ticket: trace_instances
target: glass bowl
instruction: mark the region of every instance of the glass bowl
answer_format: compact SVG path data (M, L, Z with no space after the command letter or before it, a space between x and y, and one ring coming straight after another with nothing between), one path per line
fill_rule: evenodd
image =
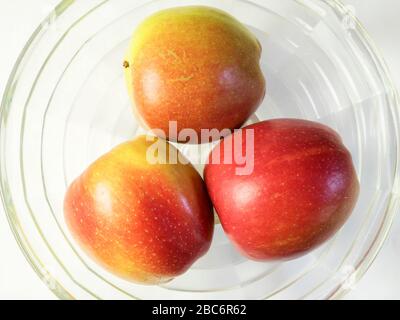
M335 0L273 0L252 2L226 0L150 1L108 0L78 1L66 0L61 2L34 32L19 58L12 73L2 102L0 142L1 148L1 195L11 227L20 246L33 268L59 298L140 299L317 299L341 297L365 272L381 247L398 206L399 117L397 96L381 58L351 10ZM130 139L142 131L133 115L124 83L122 62L128 41L136 25L151 13L165 8L185 4L209 5L227 11L249 27L256 35L263 46L262 67L267 80L267 97L251 120L287 117L306 118L324 123L339 131L352 154L361 186L359 201L350 219L334 238L316 250L300 258L286 262L264 263L247 260L232 247L218 223L210 251L193 265L188 272L166 284L158 286L141 286L116 277L100 267L84 254L71 237L63 218L63 198L67 186L88 164L120 142ZM180 149L195 163L198 149L194 146L180 145Z

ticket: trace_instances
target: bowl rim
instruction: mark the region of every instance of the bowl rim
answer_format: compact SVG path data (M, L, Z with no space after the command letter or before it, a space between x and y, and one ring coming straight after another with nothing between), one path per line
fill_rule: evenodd
M399 185L400 151L399 127L400 119L399 113L400 97L398 92L392 80L390 73L382 55L369 34L362 24L349 7L339 0L317 0L326 4L333 10L337 10L342 14L350 18L354 24L354 28L375 59L375 63L379 67L380 75L392 94L392 110L396 116L392 119L395 123L397 145L395 174L394 175L393 189ZM13 204L11 211L9 203L4 191L6 183L3 179L2 166L0 166L0 195L6 217L11 230L17 243L28 262L39 277L55 295L58 299L76 299L73 295L64 288L62 284L57 281L42 263L26 239L23 229L20 224ZM353 284L359 281L373 263L389 233L396 211L395 209L398 198L392 193L384 213L384 219L375 237L370 246L358 264L354 266L354 270L350 273L326 296L326 299L341 299L352 289L345 285L347 280L351 277ZM37 37L47 24L53 22L55 13L57 18L63 14L77 1L74 0L61 0L54 8L52 12L45 17L29 38L19 55L14 65L7 82L0 105L0 137L2 137L4 113L9 108L11 100L9 98L12 94L18 75L19 71L23 69L22 63L27 57L27 52L32 48ZM308 7L304 0L294 0L298 3ZM2 149L2 144L0 139L0 153ZM102 4L111 0L103 0ZM256 4L250 0L249 3ZM246 2L249 0L241 0Z

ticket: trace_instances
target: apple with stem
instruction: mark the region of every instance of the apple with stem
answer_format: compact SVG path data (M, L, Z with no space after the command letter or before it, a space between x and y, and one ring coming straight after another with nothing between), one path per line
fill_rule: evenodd
M241 23L226 12L213 8L202 6L186 6L166 9L153 14L142 22L134 32L124 63L126 84L133 103L134 112L149 129L162 130L170 141L188 142L184 137L180 137L169 130L171 121L176 121L178 133L187 128L194 130L200 138L202 129L218 130L239 128L254 112L263 100L265 93L265 80L260 67L261 45L255 36ZM217 133L202 143L221 138Z

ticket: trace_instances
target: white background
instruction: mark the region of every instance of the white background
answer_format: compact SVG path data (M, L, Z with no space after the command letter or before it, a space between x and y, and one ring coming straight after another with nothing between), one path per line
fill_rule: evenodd
M0 0L0 96L2 95L8 76L19 53L34 29L59 0ZM55 299L55 297L39 279L29 265L17 245L10 230L2 208L0 206L0 299ZM342 0L346 3L353 6L357 15L371 35L382 52L391 71L398 88L400 87L400 0ZM400 216L395 221L390 235L377 259L364 277L347 296L346 299L400 299Z

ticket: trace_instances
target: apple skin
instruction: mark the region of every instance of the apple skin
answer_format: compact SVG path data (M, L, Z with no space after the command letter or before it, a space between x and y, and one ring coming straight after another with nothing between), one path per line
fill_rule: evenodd
M121 144L97 160L79 177L71 184L65 196L64 209L65 219L72 234L85 251L113 273L129 280L145 284L156 284L165 282L183 273L200 257L209 249L213 232L214 220L212 206L202 179L195 169L189 164L149 164L146 158L146 149L154 142L149 142L142 136L132 141ZM165 142L169 148L175 148Z
M234 161L230 164L208 164L205 168L205 180L210 196L225 232L242 253L252 259L263 261L287 259L295 258L313 249L331 237L345 222L353 210L358 197L359 185L350 154L337 133L324 125L309 121L290 119L278 119L258 123L242 128L243 147L237 149L245 154L245 130L254 129L254 171L249 175L236 175L235 169L241 166ZM222 155L228 143L235 139L241 139L237 132L220 142ZM218 149L214 149L211 155Z
M223 11L203 6L189 6L163 10L147 18L136 30L133 36L124 62L127 87L134 106L134 111L146 126L152 129L162 129L171 141L188 142L169 132L169 121L176 121L178 132L187 128L194 129L200 138L201 129L230 129L239 128L257 108L262 101L265 94L265 80L259 65L261 47L256 37L237 20Z

